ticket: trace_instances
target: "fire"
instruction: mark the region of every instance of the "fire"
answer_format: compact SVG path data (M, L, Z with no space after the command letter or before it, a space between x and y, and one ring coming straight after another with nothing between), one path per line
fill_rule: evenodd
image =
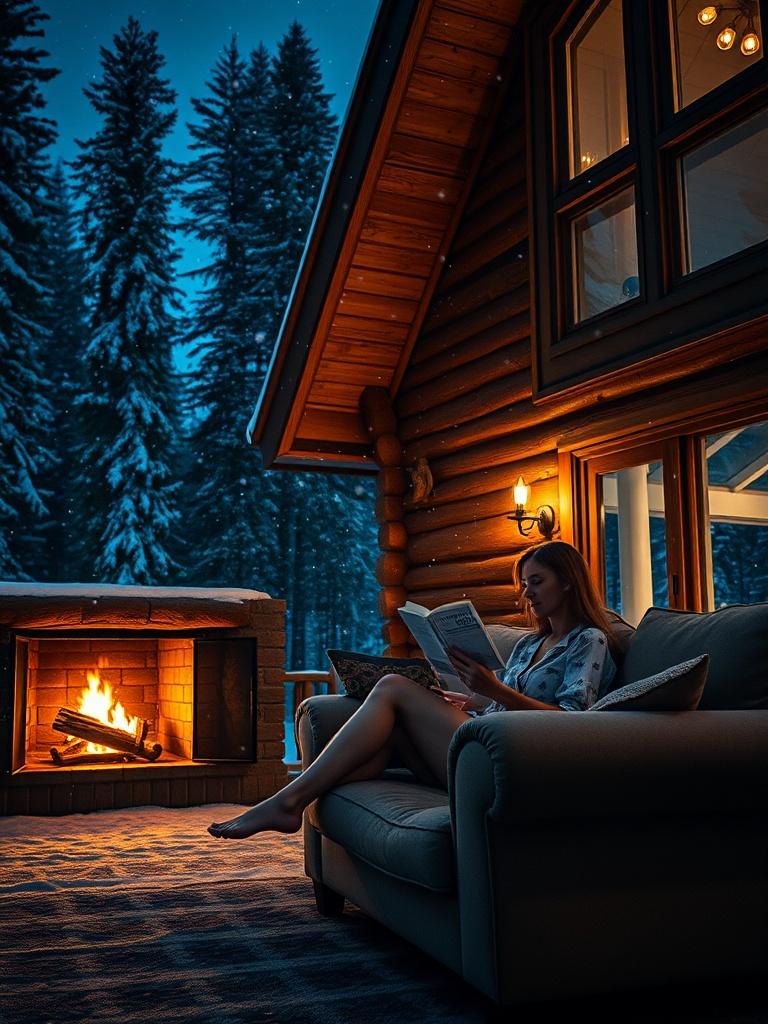
M81 691L78 710L82 713L98 720L111 727L133 734L139 719L128 715L120 702L114 700L111 685L105 680L101 679L99 669L87 672L88 686ZM104 753L112 749L89 742L87 748L88 753Z

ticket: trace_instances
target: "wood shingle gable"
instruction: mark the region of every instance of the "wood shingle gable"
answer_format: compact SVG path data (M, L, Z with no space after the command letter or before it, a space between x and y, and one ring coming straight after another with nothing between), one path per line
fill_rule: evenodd
M360 418L359 401L364 387L377 386L396 394L431 305L438 279L451 273L444 260L452 244L464 247L464 263L486 264L493 245L477 220L467 237L455 237L504 92L522 0L414 0L382 4L261 397L249 429L252 442L261 446L267 465L321 464L329 468L373 466L370 438ZM524 192L506 194L503 174L483 186L520 219L521 238L528 234ZM498 239L499 252L509 250L508 232ZM441 313L431 309L429 330Z

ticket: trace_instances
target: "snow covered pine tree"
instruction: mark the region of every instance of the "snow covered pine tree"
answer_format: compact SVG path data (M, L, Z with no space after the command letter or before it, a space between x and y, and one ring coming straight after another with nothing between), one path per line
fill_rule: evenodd
M195 304L188 337L199 339L191 354L196 369L189 375L190 451L186 493L192 527L188 558L192 579L201 584L281 589L275 574L278 563L275 545L275 480L262 472L257 454L246 442L244 417L260 388L269 354L265 342L274 314L270 220L274 210L275 148L265 125L270 98L268 52L261 46L246 65L233 38L213 68L206 99L192 99L199 122L189 126L196 155L185 176L192 188L183 199L191 215L184 229L210 246L211 258L200 274L206 284Z
M36 4L20 0L0 0L0 464L0 577L7 579L28 579L41 560L42 531L49 516L40 490L42 477L51 457L42 440L49 435L49 415L43 369L47 333L41 319L44 296L39 244L44 222L42 197L48 164L45 152L56 136L54 125L40 114L45 104L39 86L59 73L40 64L49 54L29 42L44 35L38 24L47 19Z
M82 361L85 349L86 311L84 296L85 265L76 230L76 216L63 166L59 159L51 173L46 189L46 221L41 243L46 292L42 319L48 330L48 342L42 363L49 386L49 400L52 410L47 432L56 439L54 481L48 501L51 522L45 534L44 564L35 574L38 579L65 581L78 578L84 555L73 515L81 499L74 483L78 474L77 448L82 442L78 429L78 419L74 412L74 402L84 383Z
M113 49L101 48L102 79L84 90L103 123L93 138L79 144L82 151L75 164L84 200L83 231L88 268L87 286L91 307L85 366L91 391L79 397L77 410L87 441L82 452L79 482L83 514L82 530L92 556L91 571L96 578L112 582L150 584L164 581L173 567L168 551L169 535L177 515L170 469L175 422L171 352L175 338L178 292L173 283L175 252L172 242L169 208L178 190L178 171L162 153L163 141L175 123L175 93L160 75L165 62L157 47L157 32L143 30L132 17L113 39Z
M378 644L377 587L373 570L376 550L376 532L371 481L333 475L284 472L276 475L279 481L278 537L285 580L281 592L288 604L287 664L297 668L325 663L324 651L342 623L346 642L361 649ZM330 110L331 96L323 90L318 58L301 25L294 21L280 43L271 67L272 101L269 121L276 144L279 171L274 224L274 284L278 305L274 312L272 338L276 337L301 258L335 140L338 125Z

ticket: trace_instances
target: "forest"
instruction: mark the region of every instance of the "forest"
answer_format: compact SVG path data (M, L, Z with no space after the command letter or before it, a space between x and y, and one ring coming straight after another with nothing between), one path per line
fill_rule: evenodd
M69 165L51 158L58 127L47 114L42 86L58 74L45 49L45 6L26 0L0 0L0 484L0 579L61 581L255 588L288 601L287 668L320 667L326 646L375 650L380 646L374 568L377 550L373 481L364 476L265 471L244 433L261 388L337 135L316 52L299 22L289 25L274 54L263 46L241 53L236 36L223 48L214 67L202 70L188 161L172 161L163 146L177 119L176 96L155 31L133 18L100 47L100 77L82 84L100 124ZM205 243L210 258L196 276L193 299L184 303L178 276L178 233ZM191 347L189 372L176 370L172 351L181 342Z

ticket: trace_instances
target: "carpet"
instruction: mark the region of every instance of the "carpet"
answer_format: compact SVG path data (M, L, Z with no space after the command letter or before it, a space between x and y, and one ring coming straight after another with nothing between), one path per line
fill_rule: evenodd
M464 981L348 904L341 919L326 919L316 913L311 883L303 874L301 837L268 834L238 843L213 840L204 830L209 821L226 819L241 810L232 804L183 809L143 808L52 818L0 817L0 1024L482 1024L490 1020L526 1024L563 1024L576 1016L597 1024L768 1024L768 997L759 983L754 990L733 984L718 992L637 994L495 1011Z
M352 1024L457 1022L479 1024L485 1019L476 993L454 975L350 906L341 919L325 919L316 912L311 883L303 874L301 837L270 834L240 843L213 840L205 831L206 824L236 814L241 808L227 805L185 809L138 808L56 818L0 818L0 1021L4 1024L114 1024L165 1022L184 1024Z

